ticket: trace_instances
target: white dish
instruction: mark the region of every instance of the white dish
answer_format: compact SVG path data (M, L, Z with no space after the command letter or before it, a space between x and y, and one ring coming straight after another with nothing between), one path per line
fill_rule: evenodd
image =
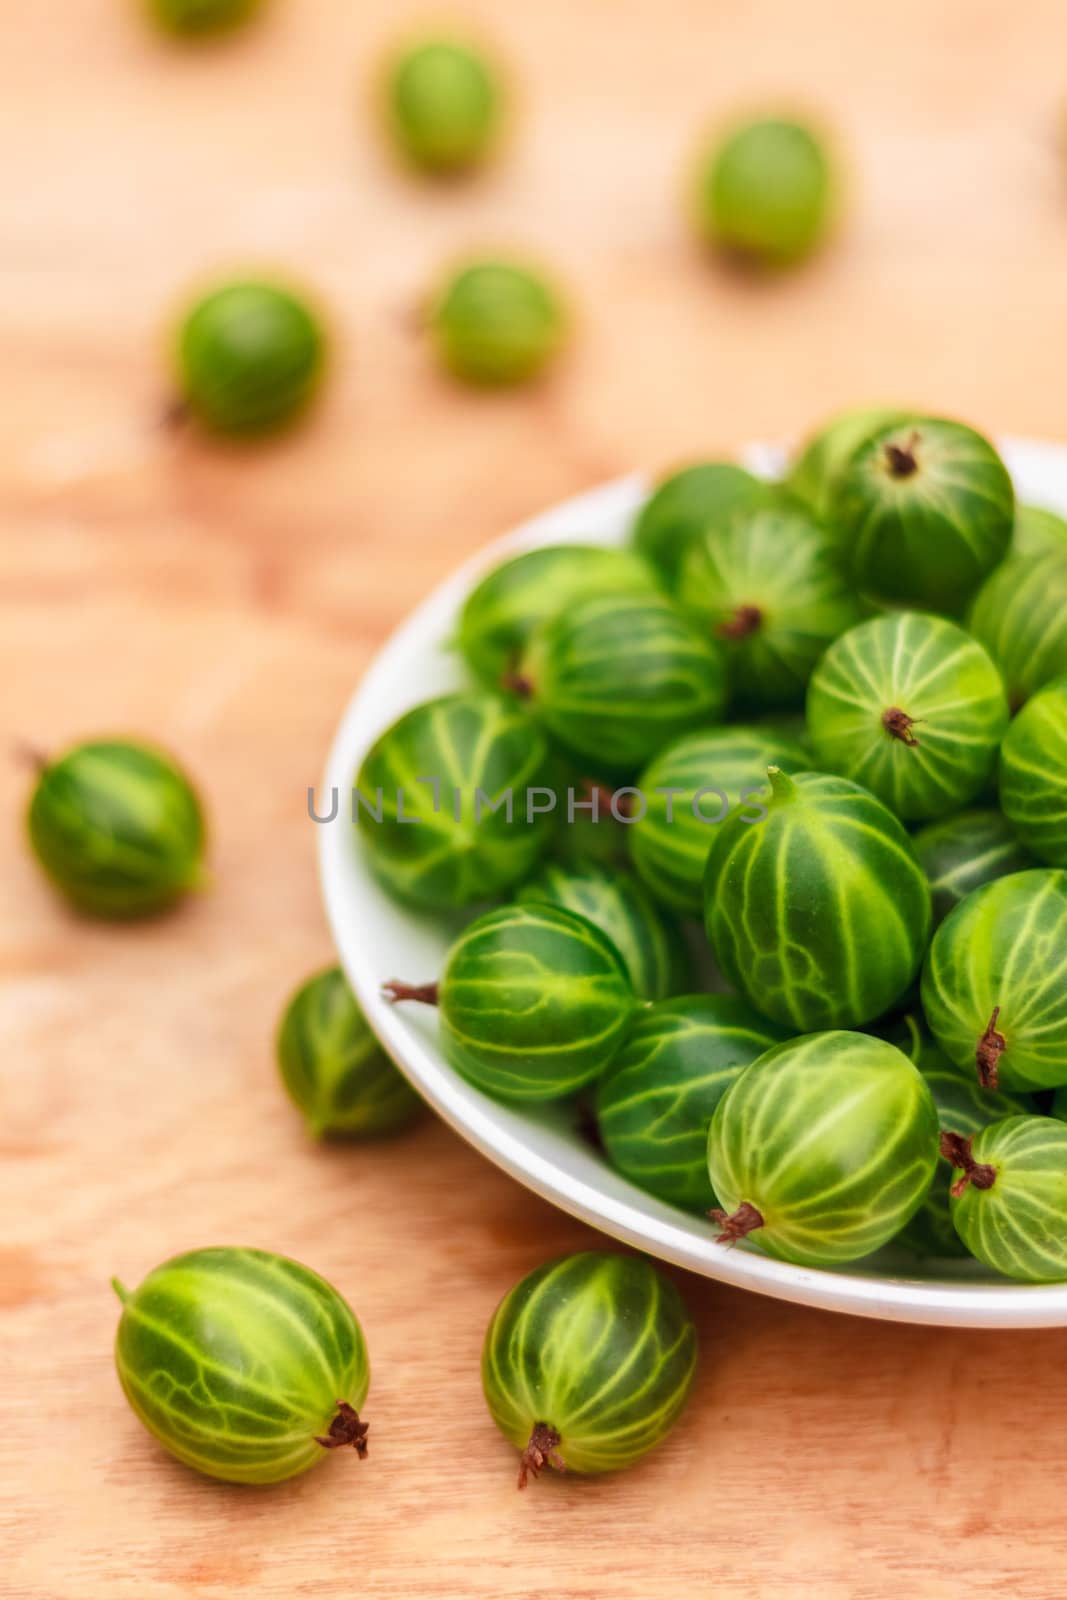
M368 871L349 819L350 792L362 756L379 733L413 704L467 684L462 662L447 646L460 606L478 576L510 555L539 544L575 540L608 544L622 542L649 486L633 476L565 503L491 544L426 598L389 639L369 668L344 714L317 799L317 810L328 812L330 791L336 787L340 800L337 820L318 825L321 876L327 912L343 966L371 1025L387 1050L435 1110L473 1145L526 1186L601 1230L644 1251L711 1278L812 1307L909 1322L992 1328L1067 1325L1067 1285L1024 1286L991 1276L976 1264L934 1263L928 1276L910 1256L891 1250L844 1271L809 1270L772 1260L750 1247L723 1248L706 1222L656 1201L612 1171L579 1135L568 1113L517 1111L490 1099L454 1073L438 1048L436 1014L427 1008L395 1008L381 998L380 984L393 977L422 982L437 977L460 917L449 925L399 906L390 900ZM1002 446L1022 499L1067 514L1067 447L1011 440ZM748 466L772 476L780 468L780 453L755 446L746 457Z

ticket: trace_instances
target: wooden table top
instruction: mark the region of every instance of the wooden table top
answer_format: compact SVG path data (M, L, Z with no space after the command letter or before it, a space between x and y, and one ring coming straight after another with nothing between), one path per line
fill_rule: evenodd
M622 471L793 435L842 403L898 397L1006 433L1063 434L1067 198L1058 144L1067 80L1059 0L898 0L888 9L833 0L603 0L470 3L516 69L522 114L508 158L476 184L431 191L397 173L375 139L365 86L381 48L423 7L391 0L276 0L260 26L210 52L169 49L139 25L131 0L0 1L6 73L0 104L0 319L4 377L0 419L0 663L4 740L51 748L101 730L141 731L173 745L203 786L213 819L213 892L144 928L101 927L69 916L41 881L19 834L29 776L3 760L0 1090L1 1591L15 1600L212 1600L366 1594L394 1600L699 1600L1060 1595L1066 1554L1067 1366L1060 1332L991 1335L866 1324L681 1279L703 1338L696 1402L659 1455L616 1481L543 1481L522 1497L479 1393L479 1344L496 1299L533 1265L594 1235L518 1187L433 1121L388 1145L311 1148L274 1079L270 1033L290 987L330 955L304 801L346 698L387 631L456 560L521 517ZM202 1481L164 1457L126 1409L112 1370L112 1272L132 1282L169 1253L215 1241L256 1244L303 1258L343 1289L364 1321L373 1361L371 1459L337 1458L295 1483L257 1493ZM162 341L170 310L199 278L247 264L280 264L316 290L333 315L337 363L320 412L294 438L242 454L164 433ZM790 279L753 285L701 259L679 218L680 174L704 123L739 103L811 104L841 128L854 176L847 222L836 248ZM461 393L431 370L409 316L419 292L450 254L484 243L528 248L552 261L578 297L582 333L564 370L536 391L497 397Z

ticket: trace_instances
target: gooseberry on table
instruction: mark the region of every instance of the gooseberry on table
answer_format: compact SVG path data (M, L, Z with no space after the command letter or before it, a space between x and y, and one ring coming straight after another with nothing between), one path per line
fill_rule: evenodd
M1010 713L1000 673L985 650L959 626L943 618L915 612L900 612L862 622L832 643L816 667L807 691L807 719L816 768L843 775L867 787L904 822L924 821L944 816L973 801L990 782Z
M167 908L204 881L205 824L200 802L190 781L168 754L139 740L97 739L76 745L54 760L44 759L29 805L28 832L34 853L50 880L79 910L101 918L122 919L146 916Z
M994 1123L967 1137L956 1131L941 1135L941 1155L959 1172L950 1189L953 1222L967 1249L986 1266L1009 1277L1035 1283L1067 1281L1067 1124L1048 1117L1017 1115Z
M776 486L757 477L733 462L708 460L682 468L661 481L639 511L630 536L636 552L656 570L668 591L674 589L689 544L712 524L737 511L776 503L779 492Z
M935 924L939 924L949 912L980 885L1035 865L1033 858L1024 850L1004 815L995 809L979 808L962 812L928 824L912 836L913 847L930 883Z
M275 1483L309 1470L329 1451L349 1445L365 1457L368 1425L358 1416L369 1390L369 1363L363 1334L357 1319L341 1295L317 1273L288 1258L257 1249L217 1247L181 1254L156 1267L132 1293L113 1280L123 1307L115 1345L116 1370L128 1402L145 1427L178 1460L214 1478L253 1484Z
M372 1136L397 1131L418 1117L423 1101L385 1053L368 1024L341 969L335 966L310 977L293 995L284 1012L275 1041L278 1066L285 1088L315 1137L327 1135Z
M428 332L440 361L452 375L467 383L483 386L502 386L525 383L540 375L561 352L570 322L562 296L542 271L519 262L499 259L474 260L453 271L431 296L427 314Z
M834 537L802 509L782 508L739 512L709 526L688 545L676 586L678 603L694 621L707 628L722 649L727 667L730 707L745 712L802 705L809 676L826 647L863 617L863 608L849 584Z
M301 295L277 283L250 280L225 283L202 298L186 315L179 332L177 360L180 407L211 432L234 439L251 438L277 431L295 420L309 404L322 379L326 358L326 336L318 315Z
M837 179L826 142L808 125L784 117L740 121L712 146L700 162L695 191L695 219L700 236L708 243L762 268L781 268L796 264L811 254L826 238L835 214Z
M828 515L853 578L863 592L877 600L958 616L983 580L1006 555L1012 539L1015 511L1014 489L1008 470L991 443L973 429L955 421L918 416L873 434L858 447L835 482Z
M621 956L638 999L656 1001L685 992L692 980L690 956L680 927L672 915L655 903L643 885L629 874L590 861L576 867L550 862L517 892L518 903L556 905L586 918L607 936Z
M443 696L412 708L380 735L360 764L355 790L356 826L372 872L393 896L410 904L432 910L455 910L510 891L533 871L552 834L553 818L535 791L552 796L554 772L546 740L520 709L502 696L472 691Z
M709 1123L720 1099L746 1066L788 1035L785 1029L759 1016L742 998L732 995L698 994L660 1001L638 1015L622 1047L596 1086L596 1123L602 1145L612 1166L636 1185L672 1205L703 1212L718 1203L708 1178L707 1145Z
M414 167L430 175L454 175L482 164L492 149L500 126L504 99L500 76L482 49L460 39L443 37L423 39L403 49L390 65L387 76L386 106L389 131L396 149Z
M557 1099L589 1084L604 1070L625 1037L638 1002L621 955L606 935L585 918L553 904L518 904L489 911L470 923L451 947L440 983L414 984L392 979L382 991L393 1002L414 1001L439 1007L442 1043L447 1060L463 1077L487 1093L502 1099L533 1102Z
M999 775L999 795L1002 811L1022 847L1040 861L1053 867L1067 867L1067 675L1048 684L1033 696L1013 720L1001 747Z
M985 647L1001 671L1013 711L1021 707L1032 694L1067 671L1067 546L1038 555L1013 557L996 568L975 596L968 615L967 628Z
M482 1355L482 1383L488 1407L496 1427L519 1452L519 1489L545 1468L591 1475L630 1467L661 1442L680 1416L691 1389L697 1361L697 1333L675 1286L645 1258L591 1250L552 1262L530 1273L501 1301L489 1325Z
M1067 871L1038 867L1006 876L977 888L950 913L936 931L925 959L921 984L922 1008L936 1041L956 1066L976 1074L983 1087L1028 1090L1061 1087L1067 1080Z
M930 889L902 824L869 791L844 778L805 771L790 777L772 766L764 818L738 807L716 830L705 874L705 927L712 951L726 976L763 1015L804 1032L862 1025L878 1018L903 997L919 971L931 927Z
M766 1254L800 1265L828 1267L856 1260L888 1242L911 1220L928 1194L937 1164L939 1128L933 1097L919 1070L900 1050L882 1039L845 1030L806 1035L772 1047L744 1070L717 1105L709 1131L707 1168L720 1206L712 1213L724 1244L750 1237Z

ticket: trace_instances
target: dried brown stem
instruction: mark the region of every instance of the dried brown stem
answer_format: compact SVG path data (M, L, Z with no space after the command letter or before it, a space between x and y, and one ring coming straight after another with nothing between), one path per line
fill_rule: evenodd
M995 1091L999 1088L999 1060L1007 1048L1007 1039L996 1027L1000 1012L1000 1006L995 1006L989 1021L976 1046L976 1060L979 1082L982 1087Z
M741 640L760 630L763 620L762 613L759 607L749 604L738 604L731 617L720 622L715 629L716 636L725 639Z
M517 1486L521 1490L526 1487L530 1474L536 1479L547 1464L562 1473L566 1471L566 1465L557 1450L562 1438L557 1430L547 1423L539 1422L534 1425L528 1444L521 1454Z
M957 1199L970 1186L980 1190L987 1190L993 1187L996 1180L996 1169L990 1164L976 1162L972 1154L973 1136L967 1137L945 1130L940 1136L939 1146L940 1154L956 1168L961 1169L961 1176L951 1185L950 1194Z
M918 469L918 460L915 452L920 441L920 434L915 430L905 446L899 446L893 442L885 445L885 455L891 477L902 479L912 476Z
M898 707L890 707L882 714L882 725L891 737L910 747L916 747L920 743L912 731L917 721Z
M746 1201L741 1203L733 1213L729 1214L720 1208L713 1209L707 1214L720 1225L720 1231L717 1237L717 1242L730 1246L764 1225L764 1218L757 1208Z
M436 981L420 985L408 984L401 980L390 980L382 985L382 996L393 1004L404 1001L413 1001L434 1006L439 1003L439 986Z
M352 1446L361 1460L367 1458L368 1448L366 1440L369 1424L360 1420L358 1413L347 1402L339 1400L337 1404L337 1413L331 1421L327 1436L314 1436L315 1442L325 1449L330 1450Z

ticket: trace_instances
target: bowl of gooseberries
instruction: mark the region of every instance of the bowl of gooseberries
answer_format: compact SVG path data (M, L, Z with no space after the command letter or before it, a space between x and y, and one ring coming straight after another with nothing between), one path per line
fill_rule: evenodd
M754 444L737 459L691 460L653 480L630 476L554 508L481 551L418 606L374 659L343 716L322 781L309 794L327 911L343 969L373 1033L421 1096L470 1143L534 1192L648 1254L722 1281L802 1304L904 1321L997 1328L1067 1323L1067 449L1035 441L992 441L964 422L888 405L849 410L789 450Z

